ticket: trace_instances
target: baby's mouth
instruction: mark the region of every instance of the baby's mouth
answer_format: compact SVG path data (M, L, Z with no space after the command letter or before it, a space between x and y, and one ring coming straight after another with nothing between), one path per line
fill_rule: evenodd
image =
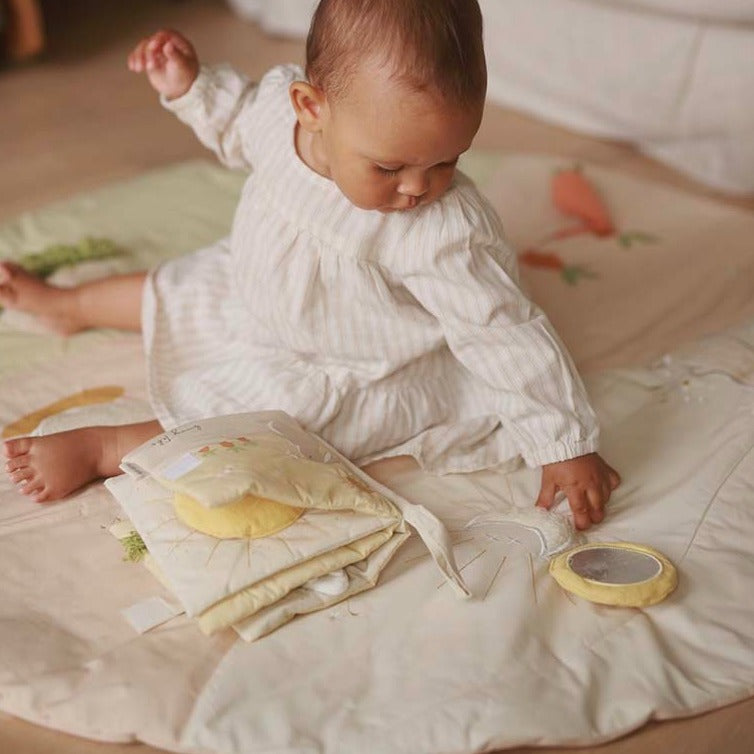
M416 208L421 202L418 198L414 197L407 197L407 201L400 205L399 206L391 207L391 211L407 211Z

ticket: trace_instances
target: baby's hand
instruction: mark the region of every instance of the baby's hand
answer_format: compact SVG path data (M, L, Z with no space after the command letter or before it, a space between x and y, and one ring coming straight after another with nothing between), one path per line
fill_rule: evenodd
M140 73L145 71L153 88L168 99L175 99L186 93L198 75L199 65L198 57L191 43L179 33L171 30L161 30L141 40L127 58L129 70Z
M567 496L574 518L576 529L587 529L594 523L599 523L604 517L604 506L608 500L612 491L620 484L620 476L595 452L561 462L544 465L542 471L541 489L536 505L548 509L553 505L556 492L561 491Z

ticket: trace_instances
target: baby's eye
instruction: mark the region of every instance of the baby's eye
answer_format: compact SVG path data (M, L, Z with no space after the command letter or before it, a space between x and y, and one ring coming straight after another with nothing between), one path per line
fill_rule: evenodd
M394 168L390 168L384 167L380 165L375 165L378 172L383 175L389 176L393 176L397 175L400 171L401 167Z

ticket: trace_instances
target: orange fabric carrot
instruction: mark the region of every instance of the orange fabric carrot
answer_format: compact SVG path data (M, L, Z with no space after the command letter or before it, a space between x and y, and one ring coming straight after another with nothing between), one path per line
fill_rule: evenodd
M578 167L559 171L553 176L551 183L551 193L553 204L564 214L575 217L582 221L586 229L599 236L606 236L615 233L615 227L609 212L599 195Z
M519 254L519 259L521 263L534 268L556 270L562 270L565 266L563 261L556 253L539 251L535 249L527 249Z
M557 271L565 282L571 285L575 285L581 278L593 278L597 276L586 268L579 265L566 265L564 261L557 253L542 251L532 248L525 250L518 255L519 261L523 264L532 268Z

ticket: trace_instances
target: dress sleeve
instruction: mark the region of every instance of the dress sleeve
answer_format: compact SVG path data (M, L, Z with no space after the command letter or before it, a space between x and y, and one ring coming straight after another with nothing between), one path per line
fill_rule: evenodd
M191 127L200 141L207 147L215 152L221 162L231 168L251 169L252 161L248 130L244 126L257 99L258 86L228 65L202 66L198 75L188 92L178 98L171 100L161 97L161 104L173 113L183 122Z
M501 249L483 245L444 249L437 255L431 269L415 270L402 282L419 303L439 321L451 352L470 371L499 395L500 421L514 439L527 465L534 466L565 460L597 450L599 430L582 381L569 355L544 313L525 296L515 281L515 258L501 243Z

